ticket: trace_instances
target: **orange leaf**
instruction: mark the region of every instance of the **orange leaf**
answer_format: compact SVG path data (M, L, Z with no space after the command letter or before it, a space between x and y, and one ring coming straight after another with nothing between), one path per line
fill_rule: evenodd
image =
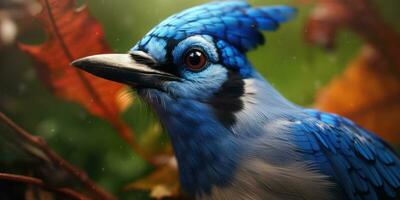
M106 43L104 39L104 34L101 26L89 13L87 8L83 7L76 9L74 0L40 0L44 8L40 14L36 17L42 24L47 33L48 37L47 41L43 45L34 46L21 44L20 48L31 56L36 63L36 69L41 79L52 91L56 95L64 99L78 103L85 107L90 113L108 120L119 132L122 137L132 143L132 135L127 125L122 122L119 116L120 110L118 102L119 93L123 88L123 86L113 82L97 78L89 74L69 66L71 62L76 59L82 57L95 54L112 52L110 48Z
M400 115L400 36L391 26L384 22L369 0L319 0L306 26L306 38L309 42L327 47L333 47L333 43L337 32L344 28L349 29L362 37L369 46L364 48L360 56L355 59L341 76L335 79L326 87L321 90L316 100L316 107L325 111L337 113L345 116L359 123L364 127L373 131L394 143L400 144L400 127L398 123Z
M170 157L168 163L162 167L158 168L152 173L148 176L142 179L129 184L123 190L150 190L150 197L156 199L173 198L180 197L180 187L178 179L178 171L176 161L174 157Z
M400 144L400 128L399 124L400 114L400 74L391 67L386 60L370 47L368 47L363 50L362 54L349 65L344 74L336 78L326 87L321 90L316 100L316 107L325 111L337 113L353 120L362 125L366 128L374 132L379 134L387 140L393 143Z

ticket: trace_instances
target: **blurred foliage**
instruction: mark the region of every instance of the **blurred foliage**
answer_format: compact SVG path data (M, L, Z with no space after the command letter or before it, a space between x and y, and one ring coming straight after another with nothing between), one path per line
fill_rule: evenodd
M14 46L0 49L0 108L29 131L40 135L58 152L67 160L85 170L93 179L113 193L118 194L121 199L148 199L148 194L144 192L121 192L122 188L129 183L150 173L152 169L148 164L132 152L131 148L116 134L114 129L104 120L94 117L85 111L77 104L66 102L54 96L39 82L29 59ZM316 91L323 86L333 77L341 73L346 66L348 61L357 54L362 42L360 38L350 32L342 32L338 39L338 46L335 51L329 52L306 44L303 39L305 21L312 4L304 4L300 1L278 0L261 1L249 0L254 5L279 4L290 4L299 8L299 15L296 20L284 25L277 33L266 33L267 44L250 53L249 58L261 73L280 91L288 98L296 103L305 106L311 105ZM86 0L78 3L87 3L92 14L103 24L107 40L116 52L125 52L130 48L151 28L166 17L181 10L208 1L200 0L154 0L140 1L118 0ZM161 146L165 145L167 138L157 127L156 120L150 110L142 102L136 101L123 115L124 120L139 134L139 142L148 146L149 137L160 137L160 144L151 144ZM24 170L24 166L7 165L19 158L18 150L0 140L0 170L12 172ZM398 9L400 4L399 0L391 0L379 1L375 2L387 20L400 30ZM39 30L20 34L18 40L35 44L40 43L44 38L43 32ZM0 124L0 132L11 131Z

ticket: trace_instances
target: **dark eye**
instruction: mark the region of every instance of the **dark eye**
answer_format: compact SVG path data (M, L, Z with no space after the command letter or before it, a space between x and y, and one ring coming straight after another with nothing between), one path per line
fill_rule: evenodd
M186 66L190 69L194 71L199 71L203 69L206 66L207 62L207 56L201 50L197 49L191 49L193 50L189 50L185 55L184 61Z

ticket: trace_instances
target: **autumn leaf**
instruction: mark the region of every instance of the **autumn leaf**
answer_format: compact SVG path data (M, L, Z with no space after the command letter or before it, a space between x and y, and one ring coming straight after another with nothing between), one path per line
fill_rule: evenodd
M124 187L124 191L135 190L141 190L150 192L150 197L156 199L182 199L183 197L180 191L180 186L178 176L178 168L176 159L173 152L172 145L169 143L159 149L155 149L154 146L157 145L155 142L161 132L161 126L158 122L152 126L144 133L145 137L141 139L144 146L153 147L153 149L147 149L147 152L152 152L153 158L154 163L156 167L150 174L138 180L136 180Z
M135 151L145 159L156 166L152 175L136 182L130 187L132 188L151 191L151 196L157 198L177 196L179 189L178 173L176 167L169 164L169 160L174 160L171 150L166 150L162 152L152 153L151 158L147 152L136 144L129 129L120 119L119 114L122 110L128 106L129 100L120 100L127 96L124 87L116 83L101 79L93 76L70 66L72 60L89 55L112 52L104 39L104 34L100 25L89 13L86 7L75 8L75 1L71 0L41 0L44 8L40 15L36 18L41 22L48 35L48 40L43 44L38 46L24 45L20 45L21 49L29 54L36 61L36 69L42 81L50 88L53 93L62 98L71 101L76 102L84 106L90 113L108 120L119 132L123 138L130 142L133 146Z
M40 78L51 90L56 95L64 99L78 103L85 107L91 113L109 121L118 131L123 138L132 144L132 135L131 131L125 123L120 119L119 114L121 110L118 98L120 92L124 90L123 86L119 84L98 78L70 66L70 63L75 59L90 55L111 52L110 48L106 43L104 39L104 34L101 26L89 13L86 7L76 8L75 0L42 0L43 11L35 18L40 21L47 34L48 38L46 42L40 45L36 46L21 44L20 48L31 56L36 64L36 70Z
M337 33L343 29L348 29L358 34L364 39L366 44L361 51L360 55L352 61L342 75L335 78L317 94L315 106L321 110L340 114L349 118L357 122L366 128L380 135L389 141L396 144L400 144L400 127L397 120L400 119L400 56L400 36L391 26L384 22L377 11L376 11L368 0L356 0L352 1L338 0L319 0L306 26L306 40L313 44L321 45L326 48L333 48Z
M400 140L400 128L399 124L400 114L400 77L398 73L393 71L388 62L383 59L375 50L370 47L365 47L361 54L354 60L351 63L342 75L336 78L326 87L321 90L317 96L315 107L325 111L337 113L353 120L362 125L366 128L374 132L379 134L387 140L394 143L399 144Z
M180 191L180 187L178 179L178 173L177 164L175 158L169 156L169 162L165 165L159 168L152 173L148 176L144 178L134 182L126 186L123 190L143 190L150 191L150 197L156 199L172 198L181 197Z

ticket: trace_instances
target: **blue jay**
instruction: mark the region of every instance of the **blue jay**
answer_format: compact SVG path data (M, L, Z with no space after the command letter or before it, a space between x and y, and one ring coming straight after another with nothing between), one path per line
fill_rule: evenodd
M261 30L271 31L276 30L280 23L286 22L296 14L295 9L285 6L251 7L246 1L220 1L209 3L195 7L169 17L154 28L126 54L110 54L96 55L80 59L74 62L74 66L100 77L126 84L134 88L142 99L152 107L170 136L178 163L182 189L190 196L197 199L250 199L321 200L336 199L357 200L396 199L400 186L400 162L398 156L382 139L345 118L332 114L303 108L290 102L274 89L252 66L245 54L265 42Z

